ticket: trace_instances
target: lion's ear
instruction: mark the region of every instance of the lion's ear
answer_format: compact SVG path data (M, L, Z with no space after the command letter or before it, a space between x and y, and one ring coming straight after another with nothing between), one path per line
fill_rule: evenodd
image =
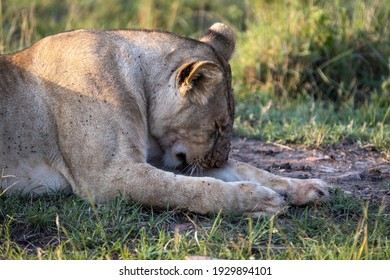
M227 61L230 60L234 52L236 40L235 34L233 30L228 26L222 23L216 23L212 25L200 39L200 41L210 44L216 51L224 57Z
M189 98L191 102L203 104L203 105L207 104L208 100L211 95L212 88L221 82L223 78L223 74L219 66L213 62L209 61L197 61L195 62L187 63L181 66L178 71L177 78L176 78L179 90L182 96Z

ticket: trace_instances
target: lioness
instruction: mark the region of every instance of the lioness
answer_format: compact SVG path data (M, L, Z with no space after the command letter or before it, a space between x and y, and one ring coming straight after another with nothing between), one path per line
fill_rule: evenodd
M299 205L321 201L329 196L328 186L321 180L300 180L280 177L228 158L234 117L234 103L229 62L235 47L235 35L228 26L216 22L198 41L166 32L139 30L126 30L108 31L82 30L67 32L44 38L29 48L19 52L0 56L0 170L3 174L1 184L3 191L37 195L58 190L69 191L97 203L111 200L119 194L126 195L131 200L148 206L182 208L201 213L225 211L257 215L278 213L288 203Z

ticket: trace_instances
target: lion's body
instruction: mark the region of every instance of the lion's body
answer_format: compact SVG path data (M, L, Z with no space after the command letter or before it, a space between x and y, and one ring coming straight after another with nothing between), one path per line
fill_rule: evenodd
M180 207L204 213L225 210L240 212L275 212L283 206L283 197L266 185L291 196L300 182L281 178L248 166L228 160L229 144L233 120L233 94L230 87L231 79L228 61L234 48L234 38L229 28L219 23L199 41L164 32L134 30L122 31L100 31L84 30L69 32L45 38L29 48L18 53L0 56L0 169L2 176L1 187L8 192L17 192L39 194L57 190L72 191L80 196L102 202L112 199L120 193L127 195L130 199L147 205ZM318 193L326 194L325 185L319 181L302 181L303 189L315 189L316 194L305 194L305 201L294 201L298 204L319 200ZM215 177L192 177L173 173L161 169L177 169L182 165L192 164L205 170L206 175ZM221 45L221 36L230 43Z

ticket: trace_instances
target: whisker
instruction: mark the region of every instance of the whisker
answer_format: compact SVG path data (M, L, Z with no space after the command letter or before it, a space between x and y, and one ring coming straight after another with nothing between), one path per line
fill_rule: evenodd
M201 165L197 165L199 166L197 168L199 172L199 176L202 177L204 176L204 172L202 171L204 171Z
M172 169L169 165L164 162L163 165L163 169L166 170L171 170Z
M191 171L192 164L188 164L190 165L187 165L181 170L180 171L181 174L185 175L189 175Z
M196 172L196 177L201 177L203 174L203 169L201 165L200 166L199 162L194 162L193 167L193 172Z
M194 176L193 175L196 170L197 172L196 163L193 163L192 165L191 163L191 171L190 176Z
M193 162L183 167L180 171L181 174L188 176L200 177L203 176L203 168L201 164L196 161Z

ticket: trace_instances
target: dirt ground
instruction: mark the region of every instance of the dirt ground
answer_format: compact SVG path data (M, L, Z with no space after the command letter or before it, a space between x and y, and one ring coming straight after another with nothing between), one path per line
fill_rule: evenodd
M250 139L234 138L232 144L231 157L238 160L250 163L253 165L279 175L296 178L320 178L334 186L340 188L347 195L356 196L364 200L377 203L383 203L390 206L390 159L386 158L369 145L362 147L355 145L344 145L323 149L311 149L300 146L281 145L276 143L266 143L256 140Z

